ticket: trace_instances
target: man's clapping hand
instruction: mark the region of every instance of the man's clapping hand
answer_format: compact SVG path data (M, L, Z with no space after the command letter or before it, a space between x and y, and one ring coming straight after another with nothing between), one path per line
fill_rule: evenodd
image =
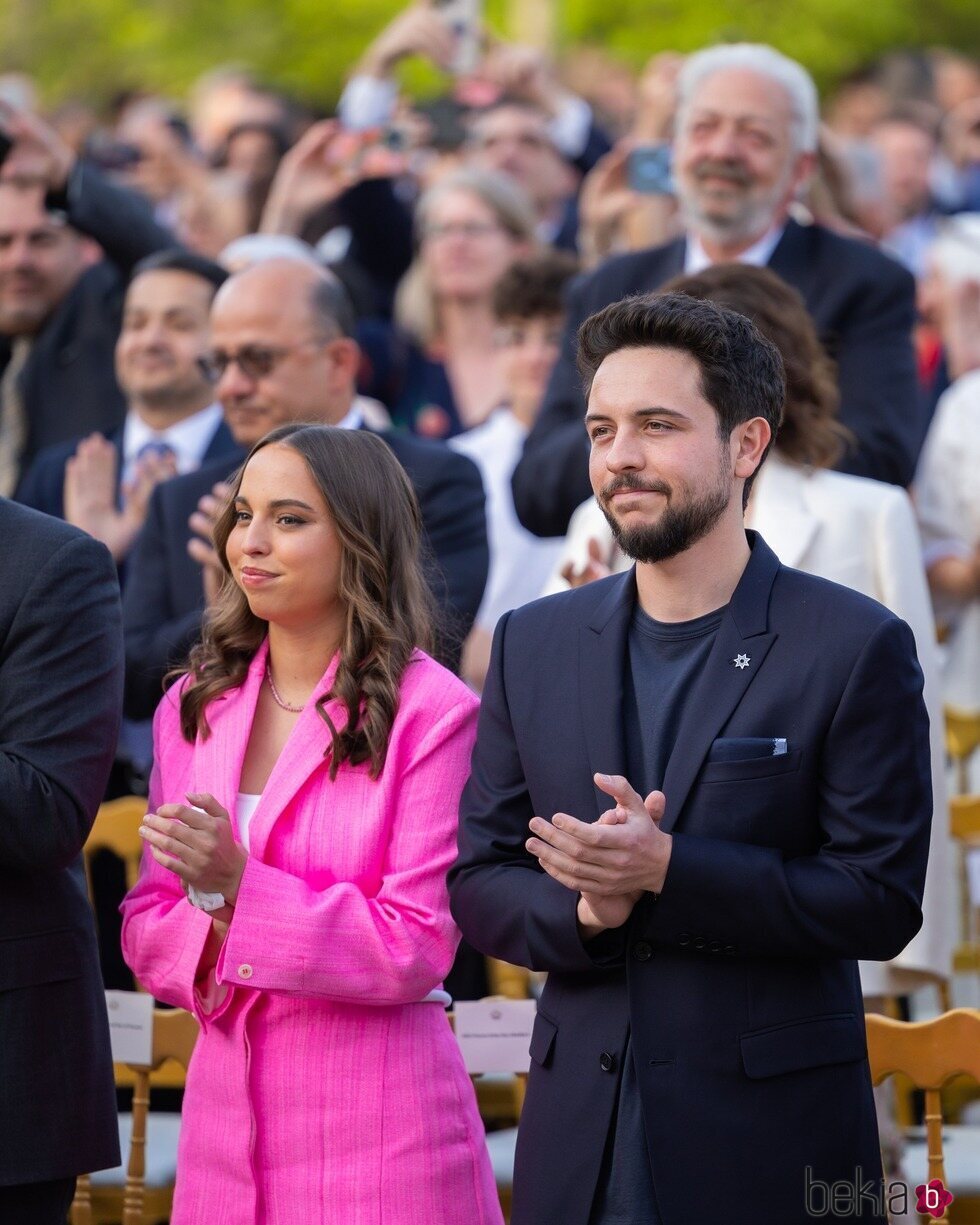
M550 822L536 816L529 824L533 835L525 844L547 873L566 887L581 894L577 916L584 935L593 935L607 928L622 926L645 891L657 894L662 890L669 863L672 839L658 828L664 812L665 798L662 792L653 791L643 800L623 776L594 775L596 786L616 800L616 807L591 824L564 813L556 813Z

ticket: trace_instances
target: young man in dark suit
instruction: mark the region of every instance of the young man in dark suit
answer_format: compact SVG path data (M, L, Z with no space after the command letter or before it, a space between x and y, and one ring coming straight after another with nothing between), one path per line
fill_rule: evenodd
M0 537L3 541L4 579L0 589L0 1083L0 1225L64 1225L77 1174L116 1165L120 1157L106 1011L92 916L80 854L104 791L118 731L122 696L122 647L118 586L112 561L105 547L76 529L0 497Z
M225 482L253 444L275 426L293 421L314 422L361 429L365 422L354 391L361 352L352 337L353 315L342 286L330 273L302 260L274 259L237 273L219 291L212 310L212 360L214 391L239 449L232 455L157 487L151 499L146 524L132 556L124 600L127 665L127 714L134 719L149 716L159 700L164 672L182 661L199 634L204 607L220 581L220 566L210 543L210 513L215 508L214 485L221 497ZM483 593L489 564L482 480L474 463L445 446L393 432L381 433L411 477L420 503L430 559L428 577L449 630L446 657L458 660L458 645L471 627Z
M580 324L592 313L627 295L652 291L678 273L695 273L710 264L735 261L768 266L801 292L823 342L838 365L842 422L854 432L858 445L840 464L842 470L904 486L910 483L927 424L919 403L911 334L916 310L912 275L867 242L843 236L819 224L800 225L790 214L791 204L815 168L819 117L816 89L803 67L768 47L741 44L709 48L689 58L679 78L677 124L673 148L673 183L685 229L685 236L659 247L614 257L575 283L570 295L563 347L539 417L512 479L517 513L526 527L542 536L564 534L573 510L590 495L585 451L579 426L583 405L575 364L575 335Z
M460 856L449 877L453 911L466 938L488 955L549 972L531 1040L531 1071L517 1151L513 1225L672 1225L685 1221L803 1225L817 1184L872 1185L849 1219L883 1223L886 1219L857 960L893 958L919 928L931 809L928 725L912 633L902 621L858 593L783 567L761 538L743 529L744 498L781 418L784 376L779 355L746 318L712 304L666 295L626 300L590 318L580 334L593 491L635 569L515 610L499 622L484 692L472 773L461 803Z

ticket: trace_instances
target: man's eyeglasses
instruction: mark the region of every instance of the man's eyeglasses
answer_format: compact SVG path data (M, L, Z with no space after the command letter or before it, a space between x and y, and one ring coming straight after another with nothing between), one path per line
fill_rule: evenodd
M271 373L279 361L301 345L290 348L253 345L247 345L235 352L226 352L222 350L214 350L199 359L199 366L210 381L216 384L223 376L230 364L235 363L246 378L255 381L267 376Z

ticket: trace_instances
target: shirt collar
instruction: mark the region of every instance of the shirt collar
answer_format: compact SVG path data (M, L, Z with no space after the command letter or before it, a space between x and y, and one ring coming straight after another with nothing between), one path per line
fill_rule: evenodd
M133 409L127 413L123 430L123 443L122 448L124 469L132 464L139 453L146 444L154 442L164 443L174 450L178 473L183 474L199 467L210 443L222 419L222 411L219 404L214 403L162 431L153 430Z
M759 267L767 265L785 230L785 223L771 228L756 242L737 256L731 261ZM684 272L687 276L696 274L711 266L713 262L705 251L700 239L694 232L687 234L685 253Z

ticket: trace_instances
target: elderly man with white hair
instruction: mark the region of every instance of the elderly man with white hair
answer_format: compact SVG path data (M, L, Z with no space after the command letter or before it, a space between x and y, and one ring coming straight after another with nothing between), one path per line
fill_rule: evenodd
M800 291L826 348L838 365L842 419L858 440L839 466L843 470L900 485L909 484L925 428L918 396L911 333L914 317L913 277L869 243L843 236L817 224L802 225L791 216L791 205L815 168L819 118L816 88L801 65L764 45L735 44L709 48L688 58L678 81L678 112L673 154L675 188L685 231L682 237L659 247L617 256L573 284L562 353L551 379L543 411L529 437L513 479L515 506L524 525L539 535L563 535L574 507L590 495L583 402L574 357L576 328L588 315L629 294L649 292L681 272L693 273L725 261L767 266Z

